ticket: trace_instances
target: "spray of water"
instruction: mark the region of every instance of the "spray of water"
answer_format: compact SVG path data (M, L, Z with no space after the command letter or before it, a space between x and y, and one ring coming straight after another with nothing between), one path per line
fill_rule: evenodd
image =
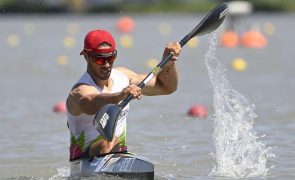
M70 168L68 167L59 167L61 168L57 168L57 174L56 174L49 178L49 180L56 180L65 179L69 177L70 175Z
M271 148L266 146L260 139L253 128L254 120L257 116L255 112L254 113L255 106L246 98L241 94L232 88L225 76L225 69L218 59L215 56L215 50L218 44L217 33L212 33L209 38L210 44L209 49L205 56L205 63L213 87L214 95L214 106L215 114L213 118L214 125L213 138L216 152L214 154L215 163L210 175L213 176L234 177L234 178L259 176L266 175L269 170L266 164L269 157L275 156L270 152Z

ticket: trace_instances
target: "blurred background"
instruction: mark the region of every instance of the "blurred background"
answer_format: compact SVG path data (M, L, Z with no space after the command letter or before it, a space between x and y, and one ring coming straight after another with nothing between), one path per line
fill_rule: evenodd
M118 13L123 11L134 12L181 12L188 13L186 12L208 11L214 4L222 2L229 2L232 0L163 0L1 0L1 13L5 14L10 13L79 13L94 13L109 12ZM257 1L253 0L246 0L250 3L253 4L255 11L280 12L291 12L295 10L295 3L291 0L261 0Z
M11 179L63 179L69 176L68 150L69 142L69 135L66 124L65 103L69 90L86 69L85 60L79 54L83 46L83 41L87 32L94 29L106 29L112 33L117 42L118 56L114 66L124 66L138 72L149 72L161 59L163 49L168 42L181 40L214 6L225 1L209 0L0 0L0 52L1 56L0 65L0 100L0 177ZM261 141L271 148L275 158L269 158L266 164L269 170L255 177L257 179L294 179L295 157L294 151L295 147L294 129L295 125L295 80L294 21L295 0L250 0L248 1L227 1L229 8L229 16L217 32L219 43L215 52L218 59L224 66L227 79L234 88L249 99L256 107L255 111L258 116L254 121L254 128L259 138L265 134ZM156 179L207 179L215 164L214 145L212 138L214 111L214 94L204 61L209 45L208 35L193 38L183 49L178 64L180 80L177 92L169 96L145 97L140 101L132 101L128 122L128 140L129 150L150 159L155 163Z

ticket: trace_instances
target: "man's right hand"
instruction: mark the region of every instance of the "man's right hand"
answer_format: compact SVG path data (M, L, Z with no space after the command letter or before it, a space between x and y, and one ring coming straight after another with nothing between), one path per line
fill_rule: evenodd
M141 99L142 89L136 85L135 84L131 84L129 85L121 91L121 95L122 94L124 98L123 99L127 98L130 93L133 97L134 98L135 98L139 100Z

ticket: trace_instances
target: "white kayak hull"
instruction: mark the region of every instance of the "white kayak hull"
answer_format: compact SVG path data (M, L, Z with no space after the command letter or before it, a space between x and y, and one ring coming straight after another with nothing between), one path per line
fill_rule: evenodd
M109 154L105 156L101 157L96 157L92 159L81 159L75 160L70 162L70 173L71 177L76 176L88 176L92 174L103 174L112 175L124 178L133 179L154 179L154 165L150 161L145 158L135 155L127 153L117 153L113 154Z

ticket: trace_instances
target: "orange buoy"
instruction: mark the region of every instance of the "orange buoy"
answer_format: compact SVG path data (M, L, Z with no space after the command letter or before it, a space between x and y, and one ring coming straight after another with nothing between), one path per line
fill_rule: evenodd
M134 26L135 26L134 20L130 17L124 16L126 17L122 17L118 20L117 25L117 29L120 31L118 32L128 33L134 30Z
M199 104L194 104L196 105L191 106L188 111L187 114L188 116L200 118L206 118L208 115L208 111L207 107L204 106Z
M53 112L58 113L62 113L66 112L66 106L65 102L59 102L55 104L53 108Z
M229 30L230 31L227 31L221 34L221 36L220 40L221 46L231 48L233 48L239 45L239 37L237 33L233 31Z
M265 36L259 31L252 30L244 33L241 38L241 42L243 46L250 48L264 48L266 45L267 44L267 40Z

